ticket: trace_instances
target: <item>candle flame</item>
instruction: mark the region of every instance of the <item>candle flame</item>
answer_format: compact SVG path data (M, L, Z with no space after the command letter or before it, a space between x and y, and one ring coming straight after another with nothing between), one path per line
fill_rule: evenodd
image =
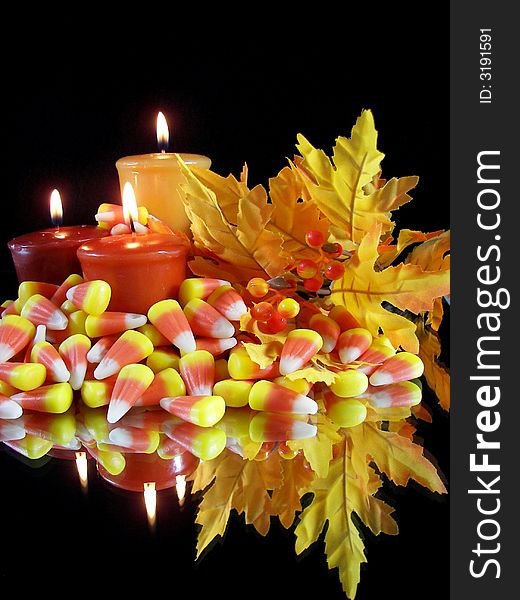
M155 526L156 518L156 482L145 482L144 485L144 500L146 508L147 516L149 525L153 528Z
M88 485L88 463L87 456L86 452L82 451L75 452L76 461L76 465L82 488L86 489Z
M126 182L123 189L122 201L123 205L123 212L125 223L133 229L133 223L138 221L138 212L136 198L135 193L132 186L129 182Z
M176 478L176 488L179 504L181 506L183 506L186 492L186 479L185 475L177 475Z
M50 213L52 222L55 227L59 227L61 225L63 217L63 212L62 203L59 191L56 189L54 189L51 194L50 199Z
M169 131L167 122L165 117L163 113L159 112L157 116L157 141L159 149L164 153L168 147L169 143Z

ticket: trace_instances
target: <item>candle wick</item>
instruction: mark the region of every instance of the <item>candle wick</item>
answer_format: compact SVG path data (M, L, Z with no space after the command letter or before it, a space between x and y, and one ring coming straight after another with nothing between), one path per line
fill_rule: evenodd
M134 233L136 232L134 222L131 216L129 217L130 223L130 228L132 233Z

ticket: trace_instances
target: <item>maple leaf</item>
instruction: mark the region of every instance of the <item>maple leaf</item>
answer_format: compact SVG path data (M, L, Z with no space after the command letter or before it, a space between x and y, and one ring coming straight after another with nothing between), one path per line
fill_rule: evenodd
M449 370L438 361L441 351L441 345L439 337L437 333L425 325L422 320L417 323L417 333L420 345L419 350L419 356L424 364L424 376L428 385L438 397L441 407L445 410L450 410L450 377Z
M314 474L304 467L304 459L301 455L297 455L294 459L282 461L283 482L282 485L274 490L272 496L272 508L274 513L278 516L281 523L286 529L290 528L294 521L296 513L302 511L301 498L308 489L314 478Z
M402 264L376 272L375 267L379 256L378 245L381 232L380 226L375 226L364 237L355 255L346 263L343 279L333 282L331 299L333 303L346 306L360 324L376 336L380 328L395 347L400 347L417 354L419 347L418 339L415 334L416 325L403 316L386 310L381 303L385 301L402 310L407 310L415 314L432 309L434 299L449 293L450 276L448 271L425 271L417 264Z
M424 233L420 231L405 229L400 230L397 241L395 245L389 245L388 251L381 252L378 261L380 267L384 268L388 266L407 248L411 245L416 243L423 242L437 236L443 232L435 231L437 232ZM424 267L423 270L436 270Z
M269 367L281 355L282 345L279 341L272 341L272 342L260 344L248 343L244 343L243 346L246 350L251 360L257 364L263 369Z
M333 384L337 378L337 374L315 363L315 366L309 367L295 371L286 375L288 380L293 381L301 379L305 379L308 383L312 384L320 382L329 386Z

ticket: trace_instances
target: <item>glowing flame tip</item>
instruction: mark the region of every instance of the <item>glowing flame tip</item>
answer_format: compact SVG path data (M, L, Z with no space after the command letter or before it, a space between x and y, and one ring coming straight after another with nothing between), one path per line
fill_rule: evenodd
M165 117L163 113L159 112L157 116L157 141L159 149L163 152L168 148L169 142L169 131L167 122Z
M50 199L50 214L52 222L54 226L58 227L62 224L63 212L62 203L60 194L58 190L54 189L51 194Z

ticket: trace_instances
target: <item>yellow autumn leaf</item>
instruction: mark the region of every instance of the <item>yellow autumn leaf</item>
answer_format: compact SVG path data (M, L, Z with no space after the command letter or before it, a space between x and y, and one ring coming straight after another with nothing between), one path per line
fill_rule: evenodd
M406 248L413 244L423 242L434 237L438 236L440 232L424 233L420 231L406 229L402 229L399 233L398 238L395 245L390 246L389 250L381 253L379 258L378 263L381 268L385 268L391 264ZM423 270L436 270L425 268L423 267Z
M400 347L414 353L418 353L419 345L415 332L416 325L406 318L383 308L382 303L386 301L391 305L401 310L407 310L415 314L432 309L434 299L449 293L450 280L448 271L423 271L419 265L401 264L395 267L389 267L379 272L374 269L379 256L378 247L381 231L380 226L376 226L366 234L353 257L346 262L344 277L333 284L331 297L333 304L346 306L362 327L366 328L375 336L382 330L395 347Z
M394 422L401 421L411 416L412 412L410 407L396 407L380 408L376 409L368 405L367 408L367 415L365 420L368 422L376 422L385 421Z
M281 463L283 475L283 481L282 485L274 490L272 496L272 505L273 513L278 516L281 523L286 529L290 528L294 521L296 513L302 511L301 498L307 490L314 478L313 473L304 467L304 460L301 455L297 455L293 460L283 460Z
M248 281L254 277L265 277L265 272L259 268L252 269L245 267L240 267L215 258L198 255L192 260L187 263L193 275L201 277L207 277L226 280L232 283L236 283Z
M329 386L333 384L337 377L337 374L323 367L317 366L308 367L298 370L286 375L287 379L293 381L301 379L305 379L308 383L312 384L320 382L324 383Z
M450 409L450 375L448 369L438 361L441 351L441 344L437 333L431 329L425 326L423 322L419 321L417 327L417 333L420 345L419 350L419 356L422 360L424 364L424 376L428 385L436 395L442 408L447 411Z
M251 360L257 364L263 369L268 367L281 355L282 345L279 341L272 341L272 342L260 344L244 343L243 346L246 350Z

